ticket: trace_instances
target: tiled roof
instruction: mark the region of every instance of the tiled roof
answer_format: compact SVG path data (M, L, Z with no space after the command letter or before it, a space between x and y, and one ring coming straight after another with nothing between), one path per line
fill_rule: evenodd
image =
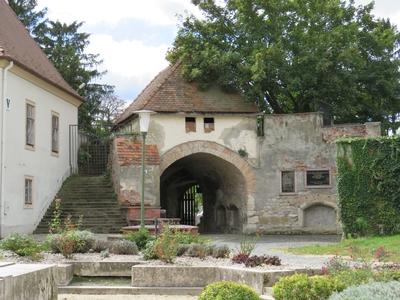
M142 145L141 141L137 140L133 140L129 138L123 137L116 137L115 141L117 156L118 163L122 166L132 165L137 165L141 164L141 157L142 157L141 153ZM146 165L158 165L160 162L160 158L158 150L157 145L146 145L145 160Z
M0 0L0 59L2 58L13 61L18 65L27 71L42 79L63 90L73 96L81 100L83 100L81 96L73 89L69 85L63 78L53 65L39 46L33 39L5 0Z
M137 110L151 110L157 112L173 113L175 112L198 113L255 113L260 112L255 104L248 101L238 93L227 93L216 87L205 90L199 89L196 83L188 82L183 78L181 70L181 63L176 64L168 67L159 73L147 86L132 103L121 115L118 119L116 123L122 123L135 113L132 113Z

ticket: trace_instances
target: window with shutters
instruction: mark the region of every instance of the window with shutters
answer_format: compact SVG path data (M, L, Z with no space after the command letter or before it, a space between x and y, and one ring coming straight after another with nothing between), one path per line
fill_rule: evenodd
M196 132L196 118L192 117L186 117L185 119L185 123L186 133L192 132Z
M26 145L28 149L34 149L35 143L35 106L32 102L28 102L27 104L26 102Z
M27 207L31 207L33 204L33 177L27 176L25 176L25 185L24 202L24 206Z
M52 114L51 121L51 150L53 154L58 154L59 152L59 117L58 113L53 112Z

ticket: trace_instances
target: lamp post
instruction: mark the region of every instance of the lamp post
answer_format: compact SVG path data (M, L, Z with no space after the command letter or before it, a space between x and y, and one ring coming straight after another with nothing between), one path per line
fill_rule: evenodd
M142 135L142 144L141 167L141 202L140 219L140 223L141 229L145 229L144 214L144 199L145 177L145 148L146 136L148 131L150 120L150 116L155 113L153 111L145 110L141 110L139 111L135 111L133 112L139 115L139 119L140 131Z

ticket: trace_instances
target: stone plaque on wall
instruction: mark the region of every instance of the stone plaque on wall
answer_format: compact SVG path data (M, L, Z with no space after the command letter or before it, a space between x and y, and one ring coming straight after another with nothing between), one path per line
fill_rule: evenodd
M309 186L329 186L330 184L330 175L329 170L309 170L311 171L307 171L306 182L307 180L306 185Z

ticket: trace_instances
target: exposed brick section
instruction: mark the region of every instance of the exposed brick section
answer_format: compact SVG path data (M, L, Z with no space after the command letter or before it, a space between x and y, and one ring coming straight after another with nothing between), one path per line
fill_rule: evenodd
M142 142L138 140L124 137L117 137L114 142L117 150L117 156L118 162L121 166L125 166L133 164L136 165L141 164ZM146 165L158 165L160 162L160 158L158 149L156 145L146 145L145 154L145 161Z
M329 143L330 142L335 142L338 138L343 137L363 137L368 135L366 126L363 124L353 124L351 125L341 125L323 128L323 140Z

